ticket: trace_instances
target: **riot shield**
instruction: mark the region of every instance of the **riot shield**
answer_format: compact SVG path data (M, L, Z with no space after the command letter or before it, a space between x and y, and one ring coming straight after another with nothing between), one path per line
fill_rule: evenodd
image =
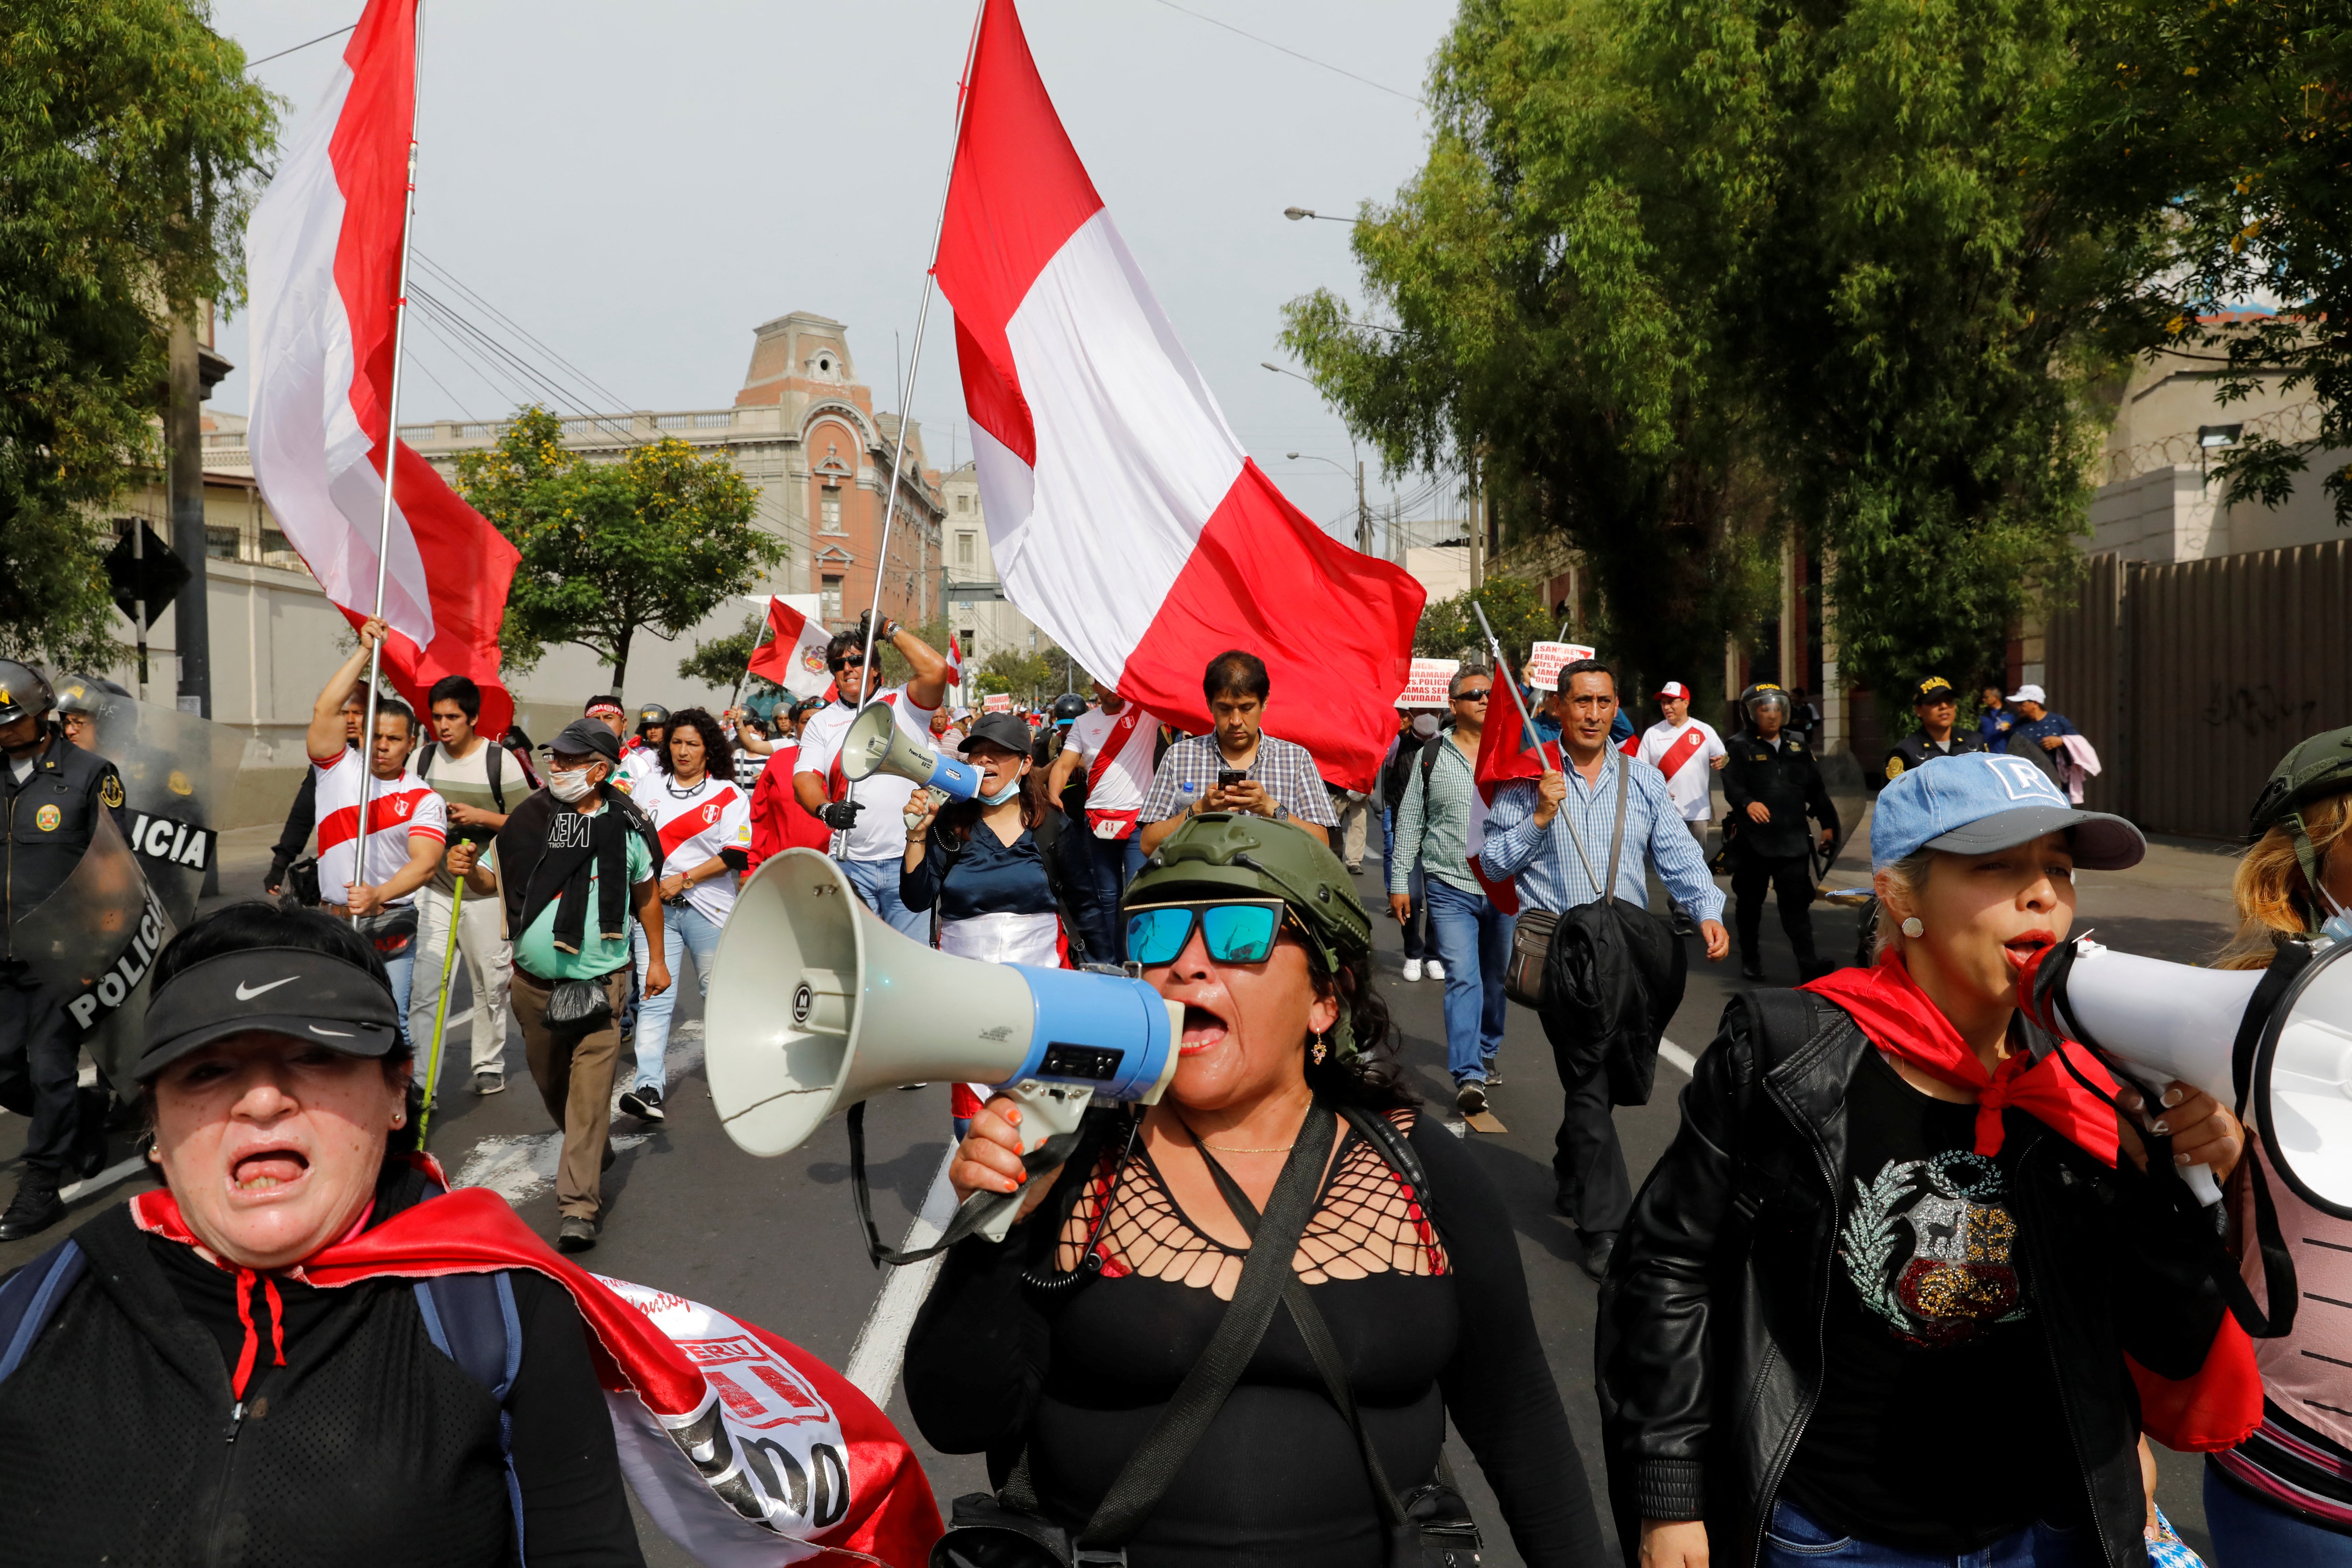
M124 784L124 834L175 926L190 922L217 857L217 828L244 757L246 736L240 731L173 708L107 691L84 677L68 676L56 682L59 700L74 700L95 719L95 750L115 764Z
M50 896L10 926L11 947L16 960L29 968L47 1003L65 1008L71 1038L89 1054L116 1092L127 1100L136 1097L135 1067L143 1047L149 975L154 956L177 928L110 814L100 812L87 851L72 874Z

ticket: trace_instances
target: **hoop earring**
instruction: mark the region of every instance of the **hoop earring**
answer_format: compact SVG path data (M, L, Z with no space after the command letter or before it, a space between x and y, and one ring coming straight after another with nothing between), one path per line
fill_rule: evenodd
M1899 928L1906 937L1916 939L1924 935L1924 924L1916 916L1906 918L1901 923Z
M1319 1031L1315 1035L1312 1054L1313 1064L1320 1066L1324 1061L1327 1054L1327 1047L1323 1034Z

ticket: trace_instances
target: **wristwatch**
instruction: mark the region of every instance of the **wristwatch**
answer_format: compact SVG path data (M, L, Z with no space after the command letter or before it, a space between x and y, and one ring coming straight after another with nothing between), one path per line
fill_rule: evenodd
M1288 822L1291 815L1284 803L1277 801L1274 803L1271 819L1279 822Z

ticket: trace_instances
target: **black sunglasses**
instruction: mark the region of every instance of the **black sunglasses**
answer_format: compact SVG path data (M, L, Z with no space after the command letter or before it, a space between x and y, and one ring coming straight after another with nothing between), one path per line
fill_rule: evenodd
M1457 701L1475 701L1487 700L1490 694L1490 689L1480 689L1474 690L1463 691L1455 694L1452 700Z

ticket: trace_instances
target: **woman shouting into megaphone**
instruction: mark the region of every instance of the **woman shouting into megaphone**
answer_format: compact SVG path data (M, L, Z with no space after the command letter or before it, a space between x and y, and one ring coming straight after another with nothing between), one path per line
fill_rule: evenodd
M1736 999L1684 1096L1682 1131L1644 1184L1602 1290L1599 1388L1621 1528L1654 1568L1853 1561L1895 1568L1969 1560L2016 1565L2140 1563L2148 1512L2138 1458L2138 1406L2126 1354L2161 1378L2188 1379L2202 1370L2226 1310L2209 1270L2212 1228L2179 1181L2147 1170L2147 1151L2124 1110L2147 1118L2180 1162L2233 1166L2242 1137L2231 1113L2184 1084L2146 1110L2082 1047L2042 1034L2015 1007L2019 972L2067 935L2075 909L2074 868L2126 868L2146 852L2139 831L2120 818L2074 808L2030 761L1972 754L1936 759L1888 784L1877 800L1871 840L1883 934L1877 964Z
M1470 1557L1475 1529L1440 1458L1449 1415L1480 1460L1524 1561L1539 1568L1590 1568L1601 1555L1591 1498L1531 1315L1515 1235L1498 1196L1444 1124L1414 1111L1397 1085L1388 1016L1370 975L1370 921L1337 855L1297 827L1261 818L1208 812L1166 837L1123 897L1128 953L1150 986L1184 1008L1180 1063L1158 1104L1095 1110L1060 1170L1027 1171L1018 1106L990 1100L949 1172L957 1193L1031 1191L1005 1243L970 1239L952 1248L910 1337L905 1375L910 1407L929 1440L948 1452L989 1451L998 1496L964 1501L933 1563L1046 1561L996 1553L1002 1536L1041 1529L1141 1568L1378 1568L1442 1545Z

